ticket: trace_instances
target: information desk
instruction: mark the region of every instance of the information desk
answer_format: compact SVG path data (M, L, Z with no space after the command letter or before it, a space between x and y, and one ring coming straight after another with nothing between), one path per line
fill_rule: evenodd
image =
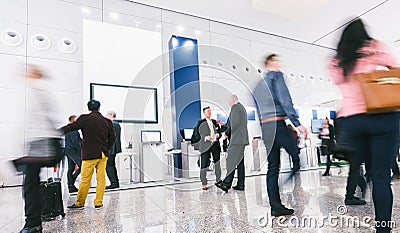
M141 142L139 150L139 166L140 182L144 182L161 181L164 179L164 174L165 174L164 170L166 166L164 165L166 164L164 152L164 142Z
M139 182L139 174L138 172L139 168L137 165L138 157L138 153L134 153L132 149L129 149L125 152L124 152L117 154L116 159L116 163L118 175L118 177L121 183L125 183L125 182L130 184Z
M192 178L196 177L197 178L199 177L200 169L197 164L197 162L200 156L200 152L198 150L194 150L194 149L190 142L185 141L181 143L182 157L182 172L183 178Z

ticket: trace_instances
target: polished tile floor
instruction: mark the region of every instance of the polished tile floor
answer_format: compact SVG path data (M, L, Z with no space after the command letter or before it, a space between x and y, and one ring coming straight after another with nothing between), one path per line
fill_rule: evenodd
M270 222L268 199L266 191L265 176L254 176L246 179L246 188L244 192L231 190L225 194L214 186L206 191L201 190L200 183L183 184L135 189L110 192L106 192L104 199L104 208L96 211L93 206L94 195L90 193L84 210L66 210L66 218L43 223L44 232L325 232L373 232L373 228L363 224L363 217L369 217L373 220L374 212L370 191L366 198L368 205L343 207L347 168L333 168L331 177L321 177L323 170L305 171L285 183L287 174L281 174L281 196L284 204L295 209L294 217L290 219L275 219ZM2 188L0 192L0 232L17 232L23 225L23 202L20 188ZM400 224L400 181L393 181L394 199L393 220ZM74 203L75 196L71 196L65 191L64 196L65 206ZM328 223L328 220L323 221L324 216L332 216L337 219ZM352 222L343 220L345 216L360 220L359 227L356 219ZM400 226L393 231L400 232ZM311 219L318 221L313 223Z

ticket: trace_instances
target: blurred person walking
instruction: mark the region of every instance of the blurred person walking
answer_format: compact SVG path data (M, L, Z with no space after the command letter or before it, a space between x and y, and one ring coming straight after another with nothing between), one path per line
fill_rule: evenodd
M293 168L290 178L294 176L300 169L300 165L299 150L296 143L293 139L293 134L284 121L287 116L300 133L300 137L307 139L307 129L301 125L296 112L294 108L290 94L283 77L283 73L280 70L280 66L277 54L272 54L267 56L264 62L266 70L263 79L259 81L253 91L253 95L255 100L258 113L261 124L262 138L267 149L268 154L267 189L272 216L280 216L293 214L294 210L284 206L281 201L278 182L281 162L280 155L280 149L283 147L292 158Z
M65 135L65 155L67 156L68 164L67 177L69 193L73 193L78 191L78 190L75 186L75 182L81 171L81 150L82 140L78 131L71 131ZM72 123L76 121L77 117L73 115L69 117L69 123ZM79 166L77 170L75 170L75 166Z
M115 120L116 116L116 112L112 111L108 111L105 117L111 120L114 127L115 132L116 136L116 140L111 149L110 154L108 157L106 168L107 175L109 179L111 184L105 188L108 189L114 189L119 188L119 181L115 162L116 156L118 153L122 152L121 145L121 127L117 121Z
M354 195L355 188L358 182L360 171L360 166L362 161L369 160L367 172L371 175L373 186L372 192L375 211L375 221L386 221L387 225L391 219L393 202L393 194L390 186L391 178L391 170L396 152L399 135L399 122L397 113L366 114L367 110L365 101L360 87L357 81L349 77L350 75L370 72L375 70L377 66L393 67L397 65L394 56L391 55L387 47L381 42L370 37L366 30L363 21L358 18L349 23L343 31L337 47L337 54L330 60L329 67L330 76L339 88L342 95L342 103L337 115L341 120L342 139L348 147L347 156L350 163L350 168L346 191L346 197L345 202L350 202L354 203L358 200ZM391 228L386 225L386 227L377 227L377 232L390 232ZM370 155L370 159L365 157Z
M60 146L61 136L57 131L56 121L53 117L55 112L52 104L53 102L49 95L48 81L38 67L33 65L28 65L26 75L29 98L26 99L27 112L26 117L26 141L29 146L28 152L28 156L17 159L13 161L16 168L24 173L23 184L23 197L25 202L24 206L26 219L24 227L19 233L31 233L42 232L42 221L41 219L42 207L40 187L40 180L39 175L41 167L50 167L56 165L63 157Z
M96 179L97 183L96 190L96 197L94 201L95 209L100 209L103 205L103 198L106 186L106 182L105 178L107 158L115 142L116 137L114 127L111 121L103 116L99 111L100 109L100 102L95 100L90 100L87 104L90 114L82 114L76 121L61 128L61 130L65 133L77 130L82 130L83 138L81 157L82 157L82 162L81 175L82 177L75 203L67 207L70 209L83 209L89 191L91 179L95 169L96 169Z

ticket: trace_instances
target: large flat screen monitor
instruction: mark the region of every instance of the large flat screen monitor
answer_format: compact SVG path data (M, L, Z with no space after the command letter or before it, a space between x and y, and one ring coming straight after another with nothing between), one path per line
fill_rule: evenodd
M90 83L90 98L100 101L101 105L100 110L103 115L105 115L107 111L111 110L116 112L116 120L120 122L129 123L158 123L157 94L157 88L153 88L133 86L128 86L108 84Z
M312 119L311 122L311 127L312 133L319 133L321 128L323 128L324 124L324 119Z

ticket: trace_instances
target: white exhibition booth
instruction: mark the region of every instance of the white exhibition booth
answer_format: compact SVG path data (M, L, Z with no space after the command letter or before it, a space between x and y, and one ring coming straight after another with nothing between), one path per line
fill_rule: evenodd
M5 136L1 136L0 140L8 146L0 155L0 185L8 186L21 185L21 176L16 176L8 161L25 153L24 128L25 107L22 102L26 98L23 80L15 81L22 62L26 61L39 65L54 81L55 102L58 106L59 111L55 113L60 122L60 126L65 123L69 115L87 112L86 103L91 97L100 101L102 114L110 110L117 112L117 120L121 120L123 153L117 157L117 167L122 184L142 182L170 182L174 174L171 170L174 158L168 150L172 149L172 114L170 101L169 62L167 42L173 34L197 39L199 44L211 47L215 46L236 54L239 59L219 54L214 56L199 46L200 84L202 107L211 106L215 119L230 112L227 102L230 94L236 94L248 111L255 111L249 89L260 77L259 73L263 56L271 51L282 55L286 80L302 123L311 130L312 110L316 110L318 119L329 117L334 105L331 101L337 99L339 93L326 75L324 64L331 51L326 49L280 37L177 13L162 9L157 10L164 12L159 19L154 19L154 28L150 30L148 24L152 20L144 20L145 24L130 24L128 15L121 15L120 22L111 16L103 18L85 15L84 11L79 21L73 21L76 27L69 25L66 30L80 30L71 34L63 31L63 26L57 25L57 34L46 28L48 22L40 21L43 25L26 27L36 31L35 35L22 33L21 37L29 37L22 44L10 48L0 42L0 61L5 61L4 79L0 81L0 88L5 90L0 93L3 106L8 106L17 121L0 121L0 127L6 135L16 136L12 140ZM258 151L254 151L251 140L245 150L245 163L247 175L266 174L266 154L262 144L257 142ZM198 154L186 142L185 152L188 157L182 155L184 166L188 168L179 180L183 182L191 182L198 179L199 169L196 164ZM318 140L315 134L310 137L307 147L301 151L302 169L317 169L315 149ZM65 38L66 45L54 46L38 50L30 42L30 36L43 35L50 41L56 38ZM261 136L258 117L248 123L250 138ZM142 12L132 11L132 14L147 14L139 16L146 18L154 16L154 8L128 2L123 4L134 4L146 9ZM282 156L282 170L289 170L291 165L287 155ZM9 28L19 28L11 23L5 26L0 25L0 33ZM42 178L50 177L53 169L43 169ZM305 98L308 94L318 101L309 104ZM179 30L178 23L188 27L186 31ZM28 46L28 50L24 52L18 46ZM200 26L194 34L188 31ZM66 49L70 43L74 46L73 50ZM4 99L17 99L6 103ZM58 49L66 51L60 55ZM145 132L156 132L157 136ZM224 170L225 162L221 161ZM254 67L247 67L249 63Z

